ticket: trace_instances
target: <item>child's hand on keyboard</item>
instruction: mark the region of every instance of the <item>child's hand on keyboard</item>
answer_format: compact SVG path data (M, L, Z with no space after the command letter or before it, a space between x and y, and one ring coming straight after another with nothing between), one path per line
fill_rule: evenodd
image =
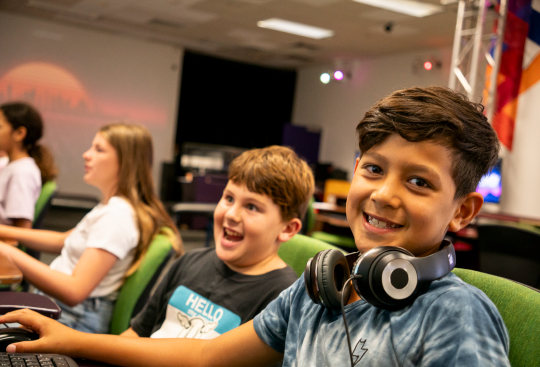
M8 346L6 351L9 353L48 353L69 354L70 347L77 338L77 334L81 333L63 325L56 321L28 309L24 309L8 313L0 317L0 323L19 323L23 326L34 331L39 334L40 338L34 341L22 342L15 343Z

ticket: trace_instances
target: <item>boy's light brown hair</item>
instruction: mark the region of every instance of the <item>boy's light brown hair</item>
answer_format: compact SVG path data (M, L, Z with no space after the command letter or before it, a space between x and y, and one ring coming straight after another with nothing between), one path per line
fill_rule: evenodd
M229 166L229 179L236 184L245 184L249 191L269 196L280 208L282 220L287 221L294 218L302 219L305 213L314 189L314 179L311 169L304 160L300 159L292 149L280 146L272 146L264 148L248 150L234 159Z
M411 142L434 141L444 146L450 150L453 158L452 167L452 177L456 187L455 198L460 198L475 190L482 176L489 172L497 162L500 145L496 133L487 120L483 113L484 108L481 104L471 101L464 95L448 88L434 86L425 88L415 87L397 91L377 102L365 115L356 128L360 152L365 152L375 145L380 143L391 134L398 134L404 139Z

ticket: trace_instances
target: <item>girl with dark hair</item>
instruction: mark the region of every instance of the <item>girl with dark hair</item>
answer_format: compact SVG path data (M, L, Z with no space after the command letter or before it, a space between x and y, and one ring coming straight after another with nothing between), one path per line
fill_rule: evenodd
M10 163L0 172L0 224L4 224L27 228L31 228L34 217L34 208L40 193L42 184L56 177L57 171L51 154L45 147L37 143L43 133L43 121L37 110L28 104L19 102L0 104L0 150L6 151Z

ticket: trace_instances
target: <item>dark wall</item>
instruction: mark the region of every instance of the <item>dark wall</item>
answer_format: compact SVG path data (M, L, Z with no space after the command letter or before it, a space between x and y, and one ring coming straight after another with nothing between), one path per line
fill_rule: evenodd
M262 147L274 144L281 144L283 125L291 121L296 78L295 71L268 68L215 58L186 51L184 56L182 76L176 142L180 148L183 142L192 142L225 145L247 148Z

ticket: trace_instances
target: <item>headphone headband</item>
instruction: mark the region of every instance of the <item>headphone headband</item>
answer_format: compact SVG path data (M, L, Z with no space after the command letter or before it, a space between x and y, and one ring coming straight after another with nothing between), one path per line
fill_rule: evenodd
M424 281L432 281L438 279L452 271L455 266L455 261L456 257L455 250L451 242L447 240L443 240L439 249L439 251L429 256L411 259L410 261L415 267L418 273L419 280Z

